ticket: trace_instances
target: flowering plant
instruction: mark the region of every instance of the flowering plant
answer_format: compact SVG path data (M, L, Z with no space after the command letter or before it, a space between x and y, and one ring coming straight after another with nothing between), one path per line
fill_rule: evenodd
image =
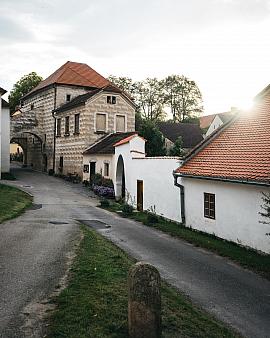
M114 192L114 188L102 186L94 185L93 188L94 193L100 196L108 198L114 198L115 196Z

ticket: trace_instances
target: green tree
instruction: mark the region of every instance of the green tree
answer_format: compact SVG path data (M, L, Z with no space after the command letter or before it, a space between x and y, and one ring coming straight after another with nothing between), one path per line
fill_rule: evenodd
M198 87L195 82L182 75L183 76L175 75L171 75L162 81L163 93L163 101L166 106L170 108L171 113L173 117L173 122L184 122L191 118L198 117L203 110L202 100L202 96L200 91Z
M132 96L132 95L134 91L134 84L131 78L127 77L117 77L113 75L110 75L108 78L108 80L114 84L119 88L128 94Z
M35 87L42 81L42 77L38 75L37 74L36 72L32 72L28 74L23 76L20 80L15 83L10 93L9 97L9 101L11 113L13 113L16 109L16 108L20 103L21 98L25 95Z
M170 150L169 152L170 156L177 156L181 157L184 156L185 153L183 147L183 140L181 136L179 136L176 140L174 144Z
M158 129L156 125L153 121L149 120L145 120L141 127L139 131L139 134L147 140L146 145L146 152L147 156L162 156L166 155L165 142L164 138L162 134Z

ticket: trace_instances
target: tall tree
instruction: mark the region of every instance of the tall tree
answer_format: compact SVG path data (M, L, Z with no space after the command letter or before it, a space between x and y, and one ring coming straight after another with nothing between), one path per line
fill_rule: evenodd
M202 96L200 91L198 87L195 82L182 75L183 76L175 75L171 75L166 78L163 82L163 98L165 105L170 108L174 123L175 122L184 122L189 119L194 117L198 117L203 110L202 100Z
M134 84L131 78L127 77L117 77L113 75L110 75L108 78L108 80L124 91L128 94L132 95L134 91Z
M166 115L164 109L162 91L162 83L155 78L147 78L146 80L137 82L134 83L134 93L135 101L138 107L138 110L141 114L143 118L147 120L154 121L163 120Z
M162 134L158 129L156 125L153 121L149 120L145 120L141 127L138 133L142 136L147 140L146 145L146 152L147 156L162 156L166 155L165 142L164 138Z
M20 80L15 83L10 93L9 97L9 101L11 113L13 113L16 109L20 102L21 98L25 95L35 87L42 81L42 77L38 75L37 74L36 72L32 72L28 74L23 76Z
M170 150L169 152L170 156L177 156L181 157L184 156L185 153L183 147L183 140L181 136L179 136L176 140L174 144Z

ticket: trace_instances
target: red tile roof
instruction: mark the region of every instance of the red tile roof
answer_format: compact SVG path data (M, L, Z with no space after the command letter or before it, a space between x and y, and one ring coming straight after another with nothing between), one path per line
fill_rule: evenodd
M216 116L218 115L223 122L224 123L226 122L234 116L235 112L231 111L229 111L227 112L219 113L210 115L202 116L200 118L200 128L203 129L208 128L213 121Z
M142 137L137 135L139 134L135 133L125 138L114 144L114 147L119 146L123 144L126 144L127 143L136 136L140 138L145 141L146 140Z
M26 97L33 93L50 85L55 84L61 84L74 85L95 88L102 88L109 85L110 82L90 67L86 64L68 61L47 78L39 83L36 87L24 96Z
M186 176L205 177L214 179L219 178L223 179L259 183L270 185L270 90L267 95L263 97L249 113L241 113L230 122L222 127L215 133L204 141L200 146L196 147L188 156L181 167L175 171L182 176Z

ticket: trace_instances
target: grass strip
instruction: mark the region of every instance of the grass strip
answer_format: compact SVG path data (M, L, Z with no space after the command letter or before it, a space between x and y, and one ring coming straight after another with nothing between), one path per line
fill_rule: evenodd
M69 285L54 301L57 306L49 319L49 327L48 338L87 338L91 337L96 338L124 338L128 337L128 327L127 308L128 304L127 291L127 276L129 268L135 261L112 243L94 231L82 226L84 236L72 267ZM240 337L214 318L192 305L187 298L163 282L162 287L162 309L163 337L199 337L203 338Z
M18 216L22 213L24 212L24 210L32 204L32 197L28 194L21 190L14 187L11 187L6 185L0 184L0 223Z
M160 217L158 218L158 222L152 223L148 222L148 214L145 212L134 212L128 215L118 212L121 210L121 205L117 203L111 202L109 206L103 208L109 211L116 212L121 216L130 218L143 223L147 226L153 227L174 237L180 238L196 246L204 248L221 256L228 258L242 266L251 270L261 275L270 281L270 255L260 253L254 250L243 247L233 242L227 241L210 234L205 233L191 228L186 227L178 223L164 219Z

